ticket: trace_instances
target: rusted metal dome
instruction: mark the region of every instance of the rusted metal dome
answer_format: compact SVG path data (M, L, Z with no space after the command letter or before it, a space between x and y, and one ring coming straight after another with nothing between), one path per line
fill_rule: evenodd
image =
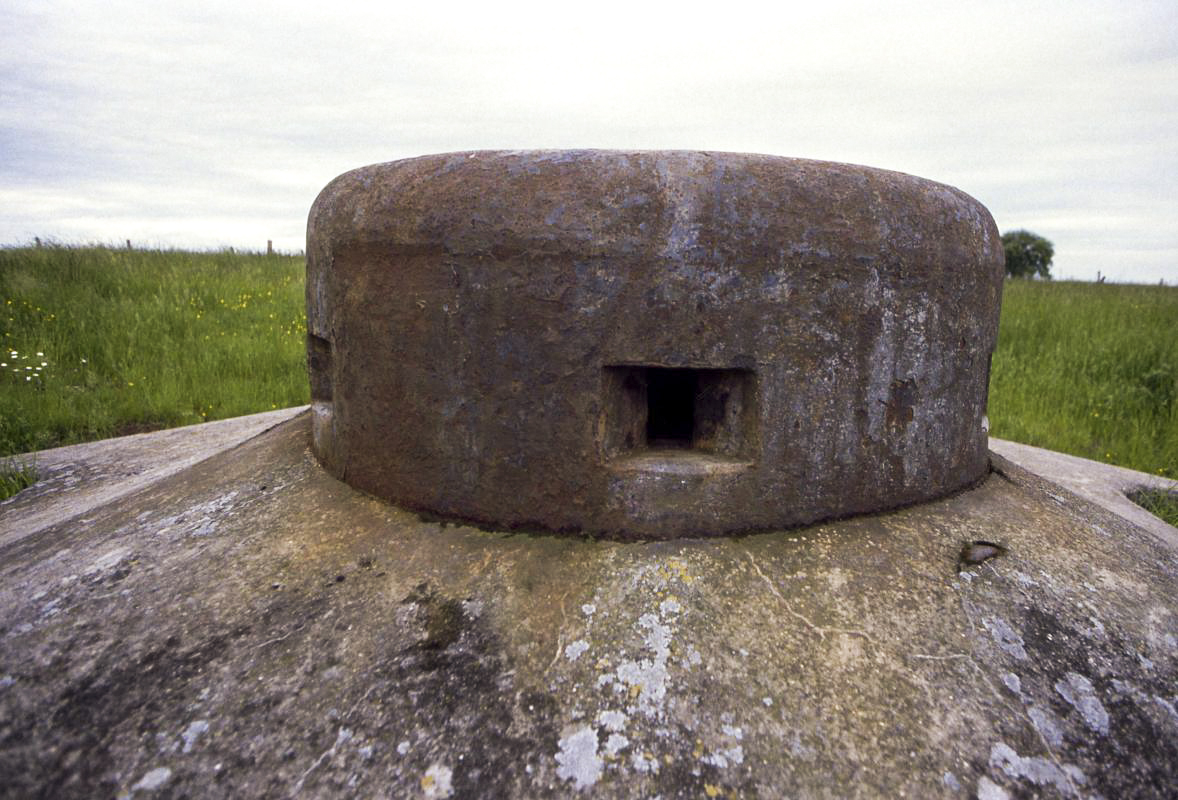
M989 362L996 337L1003 269L1002 247L992 218L980 204L959 190L908 175L858 166L756 155L700 152L514 151L435 155L361 168L339 177L322 192L311 211L308 233L309 352L315 414L314 451L332 473L358 488L408 508L494 525L665 539L787 526L929 500L977 482L987 470L985 416Z

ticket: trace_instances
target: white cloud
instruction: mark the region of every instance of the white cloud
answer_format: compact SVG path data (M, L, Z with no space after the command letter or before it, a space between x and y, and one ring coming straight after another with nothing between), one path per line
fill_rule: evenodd
M57 2L10 2L0 40L0 242L43 236L120 241L128 237L181 246L301 246L306 213L317 191L336 174L362 164L447 150L507 147L670 147L748 151L855 162L904 171L958 186L986 203L1003 229L1027 227L1056 241L1056 273L1091 278L1097 270L1121 279L1178 281L1175 132L1178 122L1178 9L1172 2L946 2L762 4L512 3L413 4Z

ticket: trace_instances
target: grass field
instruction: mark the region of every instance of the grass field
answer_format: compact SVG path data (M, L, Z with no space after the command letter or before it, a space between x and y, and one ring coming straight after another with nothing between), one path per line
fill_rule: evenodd
M1178 477L1178 293L1176 287L1008 280L1004 292L999 341L992 365L989 410L992 435L1168 477Z
M305 326L302 258L226 252L204 253L110 249L99 247L0 248L0 456L127 433L181 425L306 403L308 395L304 350Z
M0 456L131 432L180 425L307 403L308 391L304 360L303 258L254 254L127 250L98 247L0 248L0 437ZM1006 282L999 345L993 360L989 412L993 435L1170 477L1178 477L1178 288L1021 280Z

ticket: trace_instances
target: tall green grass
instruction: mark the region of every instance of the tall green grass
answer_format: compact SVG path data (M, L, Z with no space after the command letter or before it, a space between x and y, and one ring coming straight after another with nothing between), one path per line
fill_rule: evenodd
M35 463L10 457L0 459L0 501L6 500L35 483L39 477Z
M1168 477L1178 477L1178 287L1006 280L998 345L992 364L989 410L992 435Z
M216 253L53 246L0 249L0 436L0 454L18 453L86 440L234 416L307 402L308 388L305 367L304 263L301 257L224 252Z

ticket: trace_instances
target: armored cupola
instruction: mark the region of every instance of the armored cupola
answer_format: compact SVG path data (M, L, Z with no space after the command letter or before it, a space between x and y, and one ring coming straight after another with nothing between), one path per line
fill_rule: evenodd
M996 340L1004 255L994 221L982 205L954 188L900 173L850 165L758 155L685 151L586 151L455 152L369 166L341 175L323 190L311 211L308 234L308 316L315 454L332 473L358 489L409 508L508 529L521 527L645 538L712 535L801 524L926 501L973 484L987 471L986 405L989 361Z

